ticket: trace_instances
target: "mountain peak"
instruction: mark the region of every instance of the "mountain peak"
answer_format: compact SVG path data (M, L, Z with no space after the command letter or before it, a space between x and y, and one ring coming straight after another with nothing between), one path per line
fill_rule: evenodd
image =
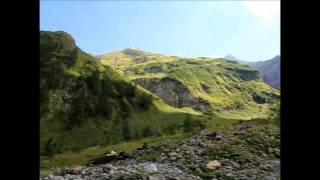
M238 61L239 59L232 55L228 54L229 55L225 56L225 59L234 61Z
M129 48L124 49L121 51L125 54L129 56L134 56L134 57L143 55L144 53L145 52L137 48L133 47L129 47Z
M276 55L273 59L280 59L280 55Z

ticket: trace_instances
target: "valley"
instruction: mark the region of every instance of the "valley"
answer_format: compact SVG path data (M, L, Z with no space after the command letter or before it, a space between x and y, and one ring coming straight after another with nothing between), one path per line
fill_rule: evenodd
M177 176L181 179L236 179L250 177L262 178L266 176L279 177L279 170L255 170L255 166L277 163L279 159L279 127L280 91L265 83L257 70L247 65L221 58L209 58L205 57L189 58L163 55L144 51L134 48L129 48L96 56L92 56L80 49L71 35L62 31L40 31L40 168L43 179L57 178L68 179L169 179ZM124 160L108 162L114 166L132 170L127 172L114 168L112 173L109 169L104 172L102 164L87 167L93 171L87 174L86 166L91 159L106 155L112 151L129 153L130 158ZM222 161L222 168L218 170L205 168L207 163L214 160ZM220 141L212 141L206 137L212 133L218 133L224 138ZM241 163L241 167L233 170L227 168L231 162ZM151 165L157 167L159 172L148 171L143 167ZM238 136L234 134L236 129L241 127L247 130ZM166 154L174 151L180 156L172 159ZM186 150L190 149L196 156L188 157ZM187 165L189 160L199 169L193 169ZM72 171L75 166L82 166L77 172ZM200 141L207 145L191 149L199 145ZM146 144L151 144L150 148L140 149ZM184 147L183 153L175 150ZM199 156L197 151L204 151L203 155ZM64 172L60 172L63 167L68 169ZM164 174L173 167L173 171ZM169 152L163 152L167 147ZM170 159L160 159L165 156ZM270 146L272 152L267 151ZM235 147L236 143L242 146ZM227 152L221 154L220 150Z

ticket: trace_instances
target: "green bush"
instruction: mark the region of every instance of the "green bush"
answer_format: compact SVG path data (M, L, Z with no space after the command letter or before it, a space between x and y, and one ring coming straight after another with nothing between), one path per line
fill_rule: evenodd
M185 119L183 123L183 131L186 132L191 132L193 130L193 126L191 120L191 118L189 114L187 114Z
M143 129L142 133L143 137L147 137L155 135L154 134L151 128L149 127L151 126L147 126Z

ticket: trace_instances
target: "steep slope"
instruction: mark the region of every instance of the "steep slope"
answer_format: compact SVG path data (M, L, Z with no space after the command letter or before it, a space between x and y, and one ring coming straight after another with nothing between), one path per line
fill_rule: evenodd
M166 103L177 108L191 107L195 110L210 115L215 114L225 118L244 119L249 119L257 117L264 117L268 116L270 105L278 100L280 95L278 91L267 85L260 79L258 71L248 66L239 64L238 62L222 59L214 59L202 57L196 58L187 58L172 56L166 56L134 49L126 49L124 50L102 55L98 57L102 63L112 66L134 82L160 97Z
M251 66L253 66L255 68L260 72L262 77L265 82L278 89L280 89L280 56L278 55L273 58L269 60L252 63Z
M40 142L41 154L47 155L72 150L78 150L89 146L110 144L125 140L136 139L154 134L158 134L165 133L168 127L177 127L182 124L186 112L198 114L190 109L177 109L167 105L144 90L129 82L118 73L108 66L102 64L76 46L74 39L67 33L60 31L55 32L41 31L40 34L40 114Z

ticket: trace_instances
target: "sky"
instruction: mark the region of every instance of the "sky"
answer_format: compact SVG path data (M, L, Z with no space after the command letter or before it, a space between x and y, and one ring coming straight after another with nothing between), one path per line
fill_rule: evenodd
M73 36L78 46L83 50L89 53L97 54L101 54L124 49L130 47L134 47L146 51L168 55L172 55L188 57L224 57L229 54L234 56L241 60L250 61L257 61L270 59L277 55L280 55L280 1L275 0L257 1L252 0L222 1L108 1L78 1L74 0L68 1L58 1L40 0L40 30L53 31L61 30L67 32Z

